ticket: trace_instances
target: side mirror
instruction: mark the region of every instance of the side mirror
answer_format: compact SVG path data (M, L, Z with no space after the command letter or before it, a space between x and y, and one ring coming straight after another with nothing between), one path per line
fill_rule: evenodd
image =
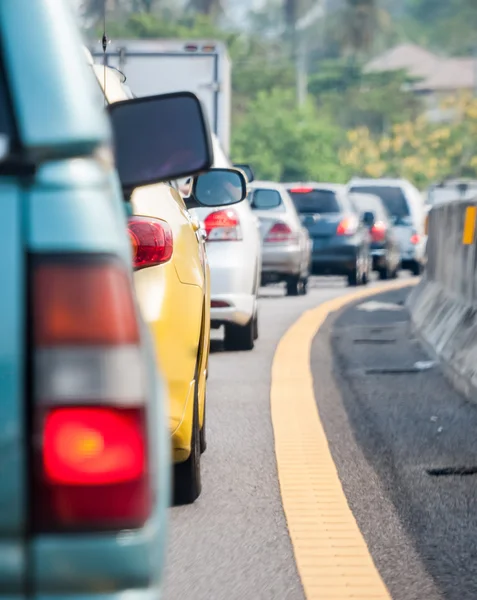
M247 188L245 176L238 170L234 169L218 168L220 169L213 169L195 178L193 183L191 196L185 199L187 208L195 208L203 206L208 207L218 207L231 205L243 201L247 194Z
M234 164L233 166L237 169L239 169L244 172L248 182L249 183L253 182L255 178L254 175L253 171L250 165L246 164Z
M373 226L375 222L375 217L373 212L369 211L365 211L362 216L362 220L365 225L369 227Z
M137 187L176 179L208 170L214 160L210 133L202 106L198 98L190 92L179 92L148 97L136 98L115 103L108 105L115 139L115 148L116 164L123 188L127 193Z

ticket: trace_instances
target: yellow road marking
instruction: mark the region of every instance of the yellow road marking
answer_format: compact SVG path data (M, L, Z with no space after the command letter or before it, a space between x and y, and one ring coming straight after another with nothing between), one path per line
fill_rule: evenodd
M316 406L310 362L311 344L317 332L329 314L352 302L385 291L401 288L415 283L398 281L350 294L328 301L313 309L304 313L282 338L277 348L272 365L271 410L278 472L283 505L297 565L307 600L356 599L370 600L391 598L377 570L345 497L328 445L327 439Z
M475 228L476 224L477 208L476 206L469 206L466 208L464 226L462 238L462 243L465 245L469 245L473 244L474 240Z

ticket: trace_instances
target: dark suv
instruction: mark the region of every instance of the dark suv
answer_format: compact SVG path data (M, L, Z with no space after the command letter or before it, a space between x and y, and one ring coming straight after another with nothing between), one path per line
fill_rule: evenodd
M312 273L318 275L342 275L347 276L349 285L354 286L367 283L371 269L370 248L370 237L368 228L363 222L359 214L350 200L345 186L332 184L310 183L290 183L285 185L294 202L303 224L307 229L313 242L312 259Z

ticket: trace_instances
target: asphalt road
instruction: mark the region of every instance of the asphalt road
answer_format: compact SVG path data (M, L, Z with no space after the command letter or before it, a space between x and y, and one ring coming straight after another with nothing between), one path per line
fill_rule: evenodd
M370 312L352 308L329 318L314 341L311 358L317 404L347 498L382 577L394 600L477 599L477 476L432 476L427 469L477 465L477 446L474 441L477 424L477 406L466 403L453 391L410 333L403 304L406 292L395 292L390 295L365 301ZM302 600L304 596L294 561L279 494L270 415L270 370L276 345L287 329L304 311L334 297L350 292L341 279L315 279L307 297L287 298L279 288L264 288L260 305L260 338L253 352L225 353L219 341L213 341L207 402L208 448L203 458L203 494L193 506L171 508L172 522L164 600ZM367 373L368 368L383 369L384 373ZM385 372L397 368L402 372Z
M350 291L341 279L318 278L313 280L307 296L284 297L284 290L276 286L263 288L260 303L260 337L253 352L222 352L221 343L213 340L208 383L207 411L208 447L202 461L203 475L203 491L198 501L192 506L171 508L172 517L165 596L165 600L302 600L304 596L294 562L278 487L270 412L270 370L276 345L289 326L306 310L326 300Z

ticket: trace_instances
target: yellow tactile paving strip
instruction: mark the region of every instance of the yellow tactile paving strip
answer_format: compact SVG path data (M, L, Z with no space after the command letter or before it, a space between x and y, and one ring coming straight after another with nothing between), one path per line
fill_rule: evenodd
M305 313L285 334L278 345L272 366L271 409L278 472L283 504L297 565L307 600L363 599L367 600L391 598L377 570L345 497L316 406L310 362L311 344L317 332L329 314L352 302L382 292L407 286L413 283L408 280L388 283L378 288L367 289L331 300Z

